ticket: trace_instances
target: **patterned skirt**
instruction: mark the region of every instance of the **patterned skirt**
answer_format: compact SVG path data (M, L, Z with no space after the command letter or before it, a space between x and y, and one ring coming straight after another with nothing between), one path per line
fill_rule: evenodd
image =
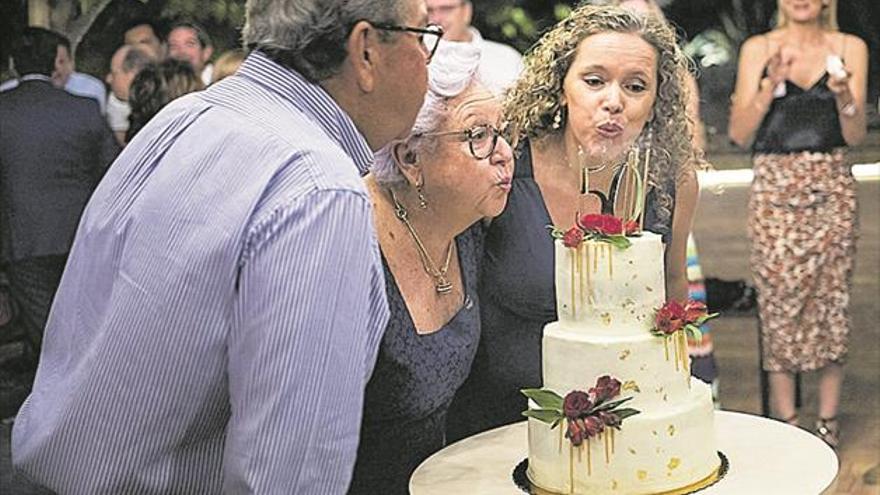
M756 154L754 158L754 177L749 204L748 230L751 241L750 264L757 290L762 330L763 366L766 371L800 372L819 369L830 363L842 363L846 357L850 326L848 310L857 234L857 205L856 184L842 149L829 153Z

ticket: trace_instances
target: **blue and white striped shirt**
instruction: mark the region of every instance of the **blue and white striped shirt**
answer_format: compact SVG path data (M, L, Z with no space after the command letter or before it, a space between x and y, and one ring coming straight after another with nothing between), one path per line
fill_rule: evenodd
M14 422L13 463L41 484L65 494L124 493L342 493L348 487L356 454L364 391L388 317L383 273L372 224L370 202L359 175L373 155L351 120L321 88L255 52L233 78L173 102L142 130L113 164L86 207L50 314L34 389Z

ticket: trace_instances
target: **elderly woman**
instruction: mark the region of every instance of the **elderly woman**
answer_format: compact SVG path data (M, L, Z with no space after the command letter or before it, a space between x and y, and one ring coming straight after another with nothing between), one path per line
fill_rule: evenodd
M519 389L541 385L541 338L544 325L556 319L553 240L547 233L546 225L569 226L578 213L606 211L614 180L630 148L652 149L645 228L662 235L666 246L667 298L680 300L687 299L686 242L691 225L697 196L696 175L692 167L695 159L685 110L687 101L686 60L676 43L675 32L655 16L642 16L617 7L582 6L542 37L525 60L525 72L511 90L504 106L512 137L518 139L515 176L509 202L503 214L493 221L486 235L481 284L482 338L472 372L450 412L450 438L455 438L521 419L526 402ZM589 176L589 195L582 194L584 168Z
M380 349L377 363L367 387L360 445L350 493L383 494L408 493L408 478L419 463L445 444L446 413L456 391L467 376L478 344L480 325L477 285L478 261L482 254L482 219L498 215L505 206L512 178L513 152L497 130L501 123L501 104L475 78L480 53L470 47L442 48L429 67L429 90L410 136L386 146L377 156L375 166L365 179L374 207L374 218L386 275L387 293L391 315Z

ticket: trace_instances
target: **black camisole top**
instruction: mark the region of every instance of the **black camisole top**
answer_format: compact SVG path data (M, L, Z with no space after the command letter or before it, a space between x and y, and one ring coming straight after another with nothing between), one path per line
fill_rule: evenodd
M804 151L827 152L837 147L847 146L842 134L833 92L827 87L828 73L826 72L812 87L805 89L786 79L786 92L785 96L774 99L757 132L753 147L754 153L788 153Z

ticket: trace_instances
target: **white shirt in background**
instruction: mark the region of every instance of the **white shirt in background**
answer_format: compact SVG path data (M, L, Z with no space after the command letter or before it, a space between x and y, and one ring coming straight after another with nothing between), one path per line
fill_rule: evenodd
M476 45L481 50L481 57L479 69L479 77L481 82L496 95L501 96L505 90L509 88L519 76L523 67L521 54L516 49L504 44L484 39L478 30L471 26L470 31L472 38L470 42L461 42L441 40L441 43L468 43Z
M119 100L111 91L107 100L107 119L110 129L115 132L124 132L128 130L130 125L129 118L131 111L130 105L125 101Z

